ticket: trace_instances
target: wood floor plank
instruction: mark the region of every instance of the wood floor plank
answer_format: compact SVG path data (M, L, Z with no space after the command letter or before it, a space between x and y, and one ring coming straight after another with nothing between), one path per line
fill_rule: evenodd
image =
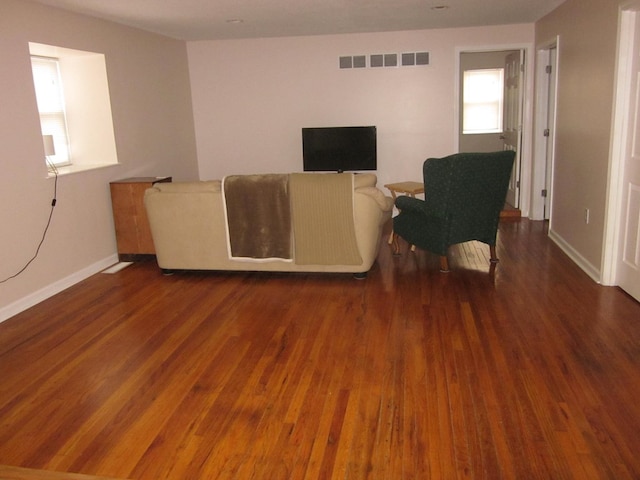
M31 469L2 465L0 465L0 479L5 480L119 480L112 477L95 476L79 474L75 474L64 472L57 472Z
M342 274L183 272L165 278L153 261L140 261L112 275L98 274L0 324L0 465L0 478L35 479L79 475L139 479L423 479L640 479L640 317L640 305L619 289L597 285L548 239L545 223L523 219L500 224L497 265L488 265L488 246L473 242L452 248L449 274L439 273L437 256L401 244L402 255L394 257L384 241L375 267L364 282Z

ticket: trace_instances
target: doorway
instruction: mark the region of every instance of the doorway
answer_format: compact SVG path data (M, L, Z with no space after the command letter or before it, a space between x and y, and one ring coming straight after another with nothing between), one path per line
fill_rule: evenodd
M496 151L508 149L517 152L506 201L506 210L516 212L519 217L520 200L521 166L524 84L524 49L460 52L459 63L460 72L459 79L459 101L458 110L460 114L458 120L458 152L481 152ZM475 75L489 77L497 73L493 78L494 83L500 78L500 94L499 105L491 98L486 99L493 103L484 106L487 123L487 128L470 129L467 114L470 110L467 81ZM497 114L500 122L494 121ZM483 110L472 105L475 110Z

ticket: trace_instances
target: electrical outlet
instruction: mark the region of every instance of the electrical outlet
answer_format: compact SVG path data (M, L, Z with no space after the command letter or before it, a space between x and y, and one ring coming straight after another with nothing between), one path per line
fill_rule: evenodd
M590 218L590 209L586 208L584 210L584 220L585 224L589 224Z

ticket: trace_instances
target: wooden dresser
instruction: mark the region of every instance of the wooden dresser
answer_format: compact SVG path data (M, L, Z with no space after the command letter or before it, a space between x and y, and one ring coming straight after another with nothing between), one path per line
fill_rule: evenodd
M144 255L155 254L155 250L143 201L145 191L155 183L172 181L172 177L134 177L111 182L110 187L118 253L121 260L129 260L136 255Z

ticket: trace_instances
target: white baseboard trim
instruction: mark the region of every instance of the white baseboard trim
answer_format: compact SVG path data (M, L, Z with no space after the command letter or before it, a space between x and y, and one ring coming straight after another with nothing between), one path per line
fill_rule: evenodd
M593 280L597 283L601 283L601 273L599 269L593 265L560 236L554 230L550 230L548 235L551 240L568 256Z
M118 255L114 254L104 259L94 263L74 273L51 284L18 300L7 306L0 309L0 323L53 296L71 286L93 275L118 262Z

